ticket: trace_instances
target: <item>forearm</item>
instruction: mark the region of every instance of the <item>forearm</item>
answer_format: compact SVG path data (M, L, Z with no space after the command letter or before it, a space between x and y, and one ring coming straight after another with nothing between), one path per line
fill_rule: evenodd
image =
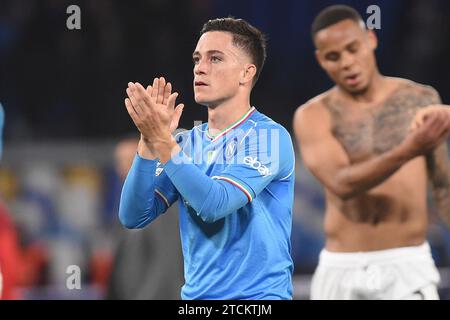
M227 182L216 180L209 177L198 168L184 153L180 152L167 162L164 168L171 181L181 195L196 212L201 219L206 222L214 222L224 217L242 207L247 203L247 199L243 192L231 184Z
M131 168L124 183L122 190L119 208L119 218L122 224L128 228L141 228L145 226L155 219L158 215L167 209L166 205L160 198L155 195L155 174L157 161L147 160L141 158L137 155L134 160Z
M150 149L148 146L149 141L141 134L141 137L138 146L138 152L139 156L145 159L150 160L156 160L157 158L156 154L152 151Z
M450 229L450 165L448 148L446 143L444 143L426 157L428 173L432 187L434 202L439 214Z
M442 188L434 190L433 189L433 194L436 206L437 209L440 216L449 229L450 227L450 186L447 186L447 188ZM447 181L450 181L450 177L449 176Z
M412 158L405 153L403 144L372 159L359 163L348 166L339 170L336 176L334 189L335 193L343 199L347 200L367 191L383 182L393 174L404 164Z

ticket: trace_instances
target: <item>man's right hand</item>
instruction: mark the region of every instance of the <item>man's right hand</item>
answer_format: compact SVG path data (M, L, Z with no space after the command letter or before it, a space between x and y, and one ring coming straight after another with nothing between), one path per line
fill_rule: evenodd
M450 114L444 110L436 110L428 114L421 125L410 133L403 142L403 145L407 154L411 159L417 156L425 155L432 151L446 140L450 133Z
M146 90L149 94L156 102L164 105L167 109L171 117L170 132L173 133L177 128L184 108L184 104L178 104L175 108L176 98L178 97L178 93L176 92L173 93L174 97L173 99L169 99L172 93L172 86L170 82L166 82L164 77L158 78L154 78L153 85L149 85Z
M426 107L419 110L418 111L415 116L410 126L410 131L413 131L417 129L423 124L425 120L430 114L435 113L437 112L442 113L444 112L449 114L450 116L450 106L441 104L436 104L438 105L430 105Z
M166 83L165 79L162 77L160 78L154 78L153 85L149 85L146 90L153 101L157 104L167 109L166 111L171 119L169 127L170 132L173 133L177 128L185 104L180 104L175 107L175 102L178 95L176 92L172 94L172 87L170 82ZM142 157L149 159L156 159L156 155L152 150L152 141L149 139L141 132L141 136L138 147L138 154ZM126 98L125 104L131 106L131 101Z

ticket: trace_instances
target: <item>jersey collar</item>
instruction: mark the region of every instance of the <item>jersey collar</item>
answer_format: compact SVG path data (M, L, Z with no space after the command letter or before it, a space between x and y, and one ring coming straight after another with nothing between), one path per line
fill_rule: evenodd
M232 130L239 126L243 123L256 111L255 107L251 107L241 118L234 123L229 126L225 129L215 136L210 135L209 131L207 128L206 133L207 137L208 137L213 140L211 141L213 142L217 141L220 137L222 137Z

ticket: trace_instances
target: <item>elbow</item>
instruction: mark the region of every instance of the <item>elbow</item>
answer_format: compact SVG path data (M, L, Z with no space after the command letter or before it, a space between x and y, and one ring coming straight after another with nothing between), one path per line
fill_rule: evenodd
M133 213L133 209L130 207L125 206L124 203L121 202L119 206L119 213L118 215L120 223L126 228L129 229L136 229L141 228L138 219L134 218L132 214L130 213Z
M137 228L137 224L133 221L127 217L127 215L122 211L124 210L120 210L119 213L119 220L120 222L125 228L130 229L135 229Z
M199 218L206 223L214 223L222 219L236 210L236 207L232 204L233 202L225 187L224 187L217 183L218 188L214 189L214 191L210 191L209 196L199 206L199 210L195 209ZM216 197L214 199L210 196L215 193Z
M339 198L343 201L347 201L352 199L362 193L366 191L345 169L338 172L334 177L329 186L329 189Z
M353 198L358 194L358 192L354 190L351 186L349 186L345 183L339 181L335 181L337 182L331 186L330 187L331 192L337 196L337 197L343 201L351 200Z
M228 215L229 213L228 211L222 210L215 208L217 209L204 209L200 211L201 212L197 214L203 222L208 223L214 223Z
M219 220L219 218L217 218L221 215L216 212L212 212L204 211L198 214L198 215L203 222L208 223L213 223Z

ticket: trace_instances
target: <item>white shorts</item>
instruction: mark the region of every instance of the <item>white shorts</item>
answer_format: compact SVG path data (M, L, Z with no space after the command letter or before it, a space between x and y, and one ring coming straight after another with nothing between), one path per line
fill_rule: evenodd
M398 248L378 251L351 253L338 253L322 250L319 260L319 264L313 276L311 287L311 300L357 300L368 299L373 300L377 299L402 300L414 299L435 300L439 299L437 288L440 280L439 273L432 258L429 244L426 242L419 246Z

